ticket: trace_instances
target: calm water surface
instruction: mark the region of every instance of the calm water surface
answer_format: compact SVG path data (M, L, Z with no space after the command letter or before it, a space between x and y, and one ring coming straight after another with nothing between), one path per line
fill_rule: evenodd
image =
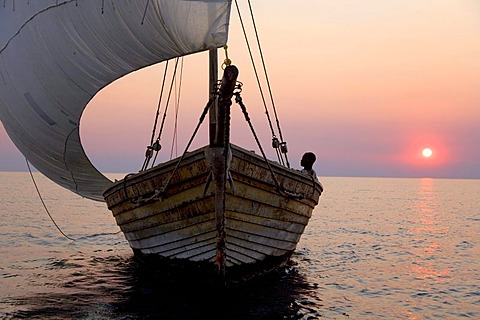
M271 279L242 288L224 291L180 285L166 285L154 272L136 264L124 238L104 204L83 199L54 185L39 174L34 174L45 201L56 222L74 241L69 240L60 234L49 219L36 193L28 173L0 173L0 319L243 319L458 319L465 318L480 319L480 180L399 179L377 178L322 178L326 190L306 230L289 267Z

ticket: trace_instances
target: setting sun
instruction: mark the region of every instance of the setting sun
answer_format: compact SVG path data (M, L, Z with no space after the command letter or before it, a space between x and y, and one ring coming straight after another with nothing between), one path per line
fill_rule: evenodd
M422 152L423 157L428 158L430 158L431 157L433 153L431 149L429 148L424 148Z

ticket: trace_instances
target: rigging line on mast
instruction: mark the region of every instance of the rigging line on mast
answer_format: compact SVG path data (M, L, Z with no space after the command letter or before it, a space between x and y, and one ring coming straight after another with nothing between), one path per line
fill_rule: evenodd
M150 143L147 147L145 154L145 158L144 162L140 171L146 170L153 155L153 151L159 151L161 148L160 144L158 140L154 143L154 140L159 117L160 113L161 104L164 90L165 84L168 68L169 60L167 60L165 66L161 89L157 105L157 108L151 136Z
M175 112L174 131L172 139L172 144L171 148L170 159L172 159L173 155L174 147L175 149L175 156L177 156L178 152L178 116L180 104L180 99L182 86L183 72L184 60L182 56L181 58L180 73L178 81L178 93L177 90L177 86L175 86L176 99L175 108Z
M157 138L157 140L160 140L163 130L165 122L169 104L174 83L178 66L179 58L176 58L176 61L169 90L169 91L166 102L161 125L159 131Z
M239 17L244 36L249 54L252 64L256 78L260 93L263 103L270 128L272 136L273 137L275 137L275 133L271 120L267 107L266 103L265 98L261 84L256 66L253 56L251 48L243 20L237 0L235 0L235 3Z
M248 113L246 107L240 94L240 92L234 93L236 102L240 107L245 118L250 128L264 160L271 174L273 182L274 182L277 188L277 191L281 194L294 199L303 199L304 195L300 193L292 192L282 187L276 178L275 174L271 165L267 158L263 149L260 141L255 131L252 123Z
M288 167L290 167L289 160L288 162L286 143L283 138L281 128L274 101L270 83L265 62L261 44L254 16L253 11L250 0L247 0L253 25L256 37L260 55L265 75L271 101L279 134L283 147L281 145L281 152L285 154L285 158Z
M163 115L162 121L157 138L157 141L160 141L164 126L170 101L172 91L174 84L178 67L179 58L176 58L176 61L173 73L169 91ZM156 150L156 151L154 159L152 163L152 168L155 164L155 162L158 155L158 153L160 149Z
M37 193L42 203L44 208L50 219L61 234L66 238L73 241L77 241L64 233L55 221L51 215L45 203L37 185L30 166L28 159L25 158L28 169L33 183Z
M262 146L260 140L259 140L248 113L246 109L246 107L240 94L241 93L234 93L236 102L240 107L245 118L250 128L261 153L271 173L272 177L273 180L276 185L279 192L281 191L281 187L278 181L275 176L270 164L268 161Z
M183 160L187 153L194 139L210 108L213 104L214 100L212 97L207 103L200 117L196 127L188 143L187 144L181 157L178 161L174 169L160 192L160 197L163 197L166 193L168 187L180 164Z
M158 123L158 119L160 112L161 104L166 78L169 61L167 59L164 71L164 75L163 77L161 90L157 107L156 115L152 132L150 143L150 145L152 145L154 140L156 129Z

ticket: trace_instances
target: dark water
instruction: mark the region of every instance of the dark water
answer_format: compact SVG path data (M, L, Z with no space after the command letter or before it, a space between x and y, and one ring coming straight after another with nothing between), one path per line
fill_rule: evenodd
M288 268L268 279L242 288L223 290L180 284L166 284L158 274L139 265L134 261L129 247L104 204L82 199L54 185L38 174L36 178L50 212L66 234L77 240L71 242L57 231L45 212L36 194L28 173L0 173L0 319L321 319L480 319L480 180L462 180L359 178L322 178L326 190Z

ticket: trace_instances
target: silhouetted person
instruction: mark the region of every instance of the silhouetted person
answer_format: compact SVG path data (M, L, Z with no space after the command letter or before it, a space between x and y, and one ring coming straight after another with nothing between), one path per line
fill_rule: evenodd
M310 152L306 152L302 157L300 163L303 168L301 171L302 173L306 173L310 175L316 179L318 179L316 173L313 169L313 165L316 160L316 157L314 153Z

